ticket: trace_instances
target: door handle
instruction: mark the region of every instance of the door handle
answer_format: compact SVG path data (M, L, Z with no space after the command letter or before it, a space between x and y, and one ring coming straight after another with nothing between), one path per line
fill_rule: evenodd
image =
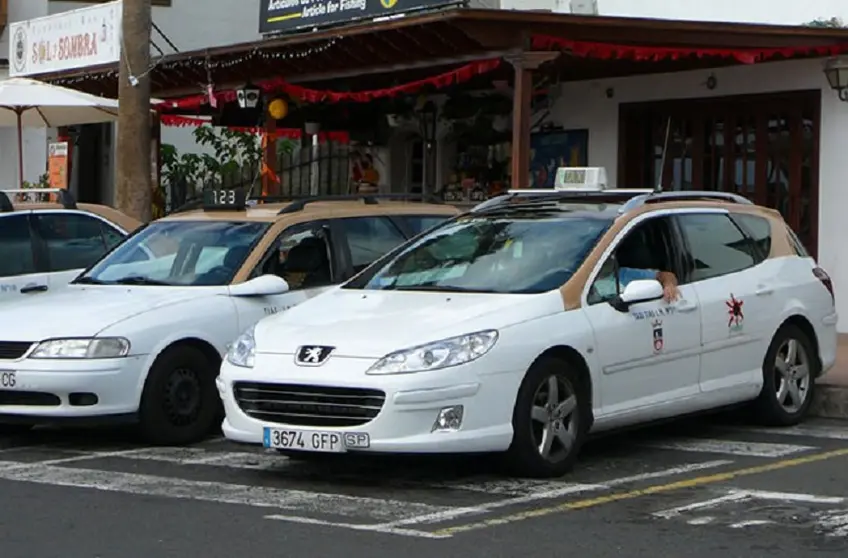
M19 291L22 294L27 294L40 292L44 292L48 290L48 286L46 285L29 284L21 288Z
M696 310L698 305L685 300L681 300L677 306L677 310L684 313L688 313Z
M758 296L764 296L772 294L774 291L774 289L765 285L758 285L756 289L755 294Z

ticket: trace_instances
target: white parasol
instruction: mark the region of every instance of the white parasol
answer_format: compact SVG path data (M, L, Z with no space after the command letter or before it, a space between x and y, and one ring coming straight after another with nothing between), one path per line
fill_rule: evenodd
M105 98L27 78L11 78L0 82L0 110L0 126L7 127L16 126L18 131L19 179L21 188L23 183L23 153L22 130L25 127L48 128L115 121L118 117L118 100Z

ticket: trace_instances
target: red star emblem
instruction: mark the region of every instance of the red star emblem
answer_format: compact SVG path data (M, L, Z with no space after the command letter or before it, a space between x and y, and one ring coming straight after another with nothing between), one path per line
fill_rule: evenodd
M728 327L732 325L739 325L744 319L744 315L742 310L744 302L737 299L731 293L730 300L726 301L729 316Z

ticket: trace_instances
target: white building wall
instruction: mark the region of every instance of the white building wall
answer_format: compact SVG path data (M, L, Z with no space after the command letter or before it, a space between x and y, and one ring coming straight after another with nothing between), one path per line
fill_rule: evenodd
M798 25L820 18L839 17L848 23L848 0L807 0L800 2L773 0L710 0L706 2L698 2L694 0L597 0L599 14L606 16L639 17L647 18L760 23ZM527 10L558 10L567 12L571 0L500 0L502 9Z
M828 85L822 71L823 60L778 62L705 71L697 71L603 80L565 84L552 110L552 121L566 128L589 128L588 165L606 167L610 184L617 185L619 105L624 103L683 98L699 98L785 91L818 89L822 91L821 103L819 189L819 262L833 277L839 314L848 317L848 252L840 248L841 239L848 238L848 222L844 217L844 208L848 207L848 160L845 156L845 139L848 134L848 103L840 101ZM718 85L714 90L708 90L704 84L711 72L716 76ZM842 319L839 326L840 332L848 333L848 320ZM614 88L614 98L608 99L605 93L608 88Z

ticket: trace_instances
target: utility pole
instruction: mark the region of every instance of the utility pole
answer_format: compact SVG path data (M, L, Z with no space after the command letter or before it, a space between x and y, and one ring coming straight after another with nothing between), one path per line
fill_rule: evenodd
M150 43L152 12L151 0L123 0L121 52L119 75L119 114L117 130L116 199L117 209L144 222L150 221L152 213L151 108L151 89L148 71L150 64Z

